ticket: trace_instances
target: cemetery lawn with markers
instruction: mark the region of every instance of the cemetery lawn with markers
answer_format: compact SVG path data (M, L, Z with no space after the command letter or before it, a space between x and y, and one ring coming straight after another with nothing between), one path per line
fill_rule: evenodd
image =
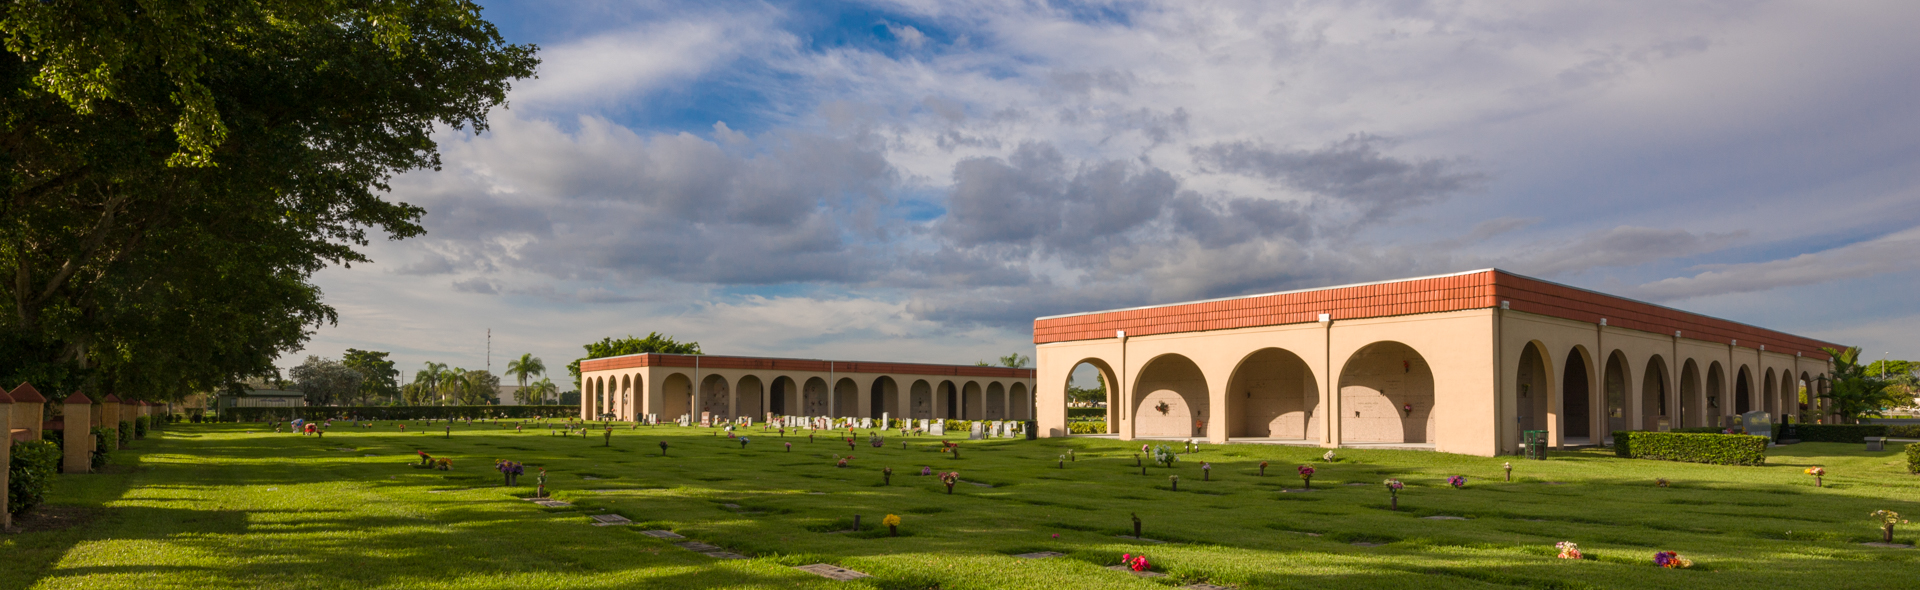
M1771 448L1765 466L1737 467L1622 459L1602 450L1557 453L1548 461L1382 450L1339 450L1336 462L1322 461L1323 448L1208 444L1170 468L1134 466L1140 443L1107 439L963 440L959 459L938 452L940 437L887 435L885 448L872 448L862 429L851 452L841 438L745 429L746 448L709 428L619 426L607 448L601 435L557 437L536 426L455 425L451 438L416 421L402 434L387 421L366 429L337 422L324 438L273 433L257 424L175 425L116 453L104 474L60 476L44 510L72 524L0 536L0 588L475 588L508 589L593 588L1167 588L1198 583L1241 588L1887 588L1920 583L1920 550L1865 546L1882 535L1868 513L1885 508L1920 521L1920 477L1905 473L1901 447L1866 453L1859 444L1807 443ZM750 558L718 560L642 533L661 529ZM828 563L873 576L842 583L794 568ZM1158 579L1112 570L1124 554L1146 555ZM492 465L501 458L527 464L519 486L505 488ZM572 505L549 508L527 501L544 466L552 498ZM1693 561L1689 570L1653 566L1656 551L1673 551ZM418 450L453 461L450 472L418 468ZM952 494L921 467L960 473ZM1388 509L1387 477L1405 482L1397 511ZM1558 559L1554 545L1576 542L1586 559ZM1896 528L1896 542L1913 544L1920 523ZM634 525L592 526L600 514L618 514ZM1300 491L1299 465L1313 465L1312 491ZM1822 489L1803 470L1816 464L1827 470ZM889 513L901 518L897 538L880 523ZM1135 514L1150 542L1129 538ZM1027 560L1015 555L1049 551L1063 556ZM1513 483L1501 481L1504 462L1513 463ZM1454 474L1467 478L1461 490L1446 484ZM1078 459L1057 466L1069 448Z

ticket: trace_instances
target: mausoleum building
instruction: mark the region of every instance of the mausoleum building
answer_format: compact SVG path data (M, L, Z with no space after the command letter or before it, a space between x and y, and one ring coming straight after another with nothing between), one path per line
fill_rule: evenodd
M1752 411L1797 415L1802 411L1801 389L1811 386L1815 400L1831 365L1822 348L1839 345L1487 268L1446 275L1040 318L1035 321L1038 430L1043 437L1068 434L1066 392L1071 372L1082 363L1095 367L1108 385L1107 434L1124 439L1160 438L1356 447L1420 448L1486 456L1516 452L1525 430L1543 430L1553 446L1606 443L1613 431L1723 425L1733 416Z
M666 422L685 416L697 421L703 415L717 419L752 418L759 422L768 415L845 418L880 418L994 420L1028 420L1033 418L1033 369L956 365L648 353L582 360L582 418L633 421L649 415Z

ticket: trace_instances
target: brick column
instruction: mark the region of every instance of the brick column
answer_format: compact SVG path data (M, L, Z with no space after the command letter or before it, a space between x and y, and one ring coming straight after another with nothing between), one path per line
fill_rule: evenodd
M93 403L83 394L77 391L63 401L64 423L63 443L64 447L63 467L62 472L70 474L89 473L90 469L93 440L90 429L93 422Z
M98 425L115 433L112 439L113 450L118 450L124 448L119 442L118 430L120 421L124 420L119 398L112 394L108 394L102 400L99 415Z

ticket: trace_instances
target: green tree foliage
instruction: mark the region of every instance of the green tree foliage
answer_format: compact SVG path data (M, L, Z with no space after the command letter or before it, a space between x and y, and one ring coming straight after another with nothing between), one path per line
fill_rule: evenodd
M690 341L683 343L676 341L673 337L650 332L648 337L642 339L631 336L618 340L607 337L598 342L583 345L587 355L570 363L567 368L578 389L581 379L580 364L581 360L646 353L689 354L703 354L698 343Z
M996 359L998 364L983 360L975 362L975 366L998 366L1012 368L1023 368L1032 360L1028 357L1017 352Z
M85 384L149 400L220 388L234 389L238 379L269 374L278 355L299 348L314 328L336 318L309 277L326 265L362 262L369 232L399 239L420 234L421 208L380 198L393 174L440 164L433 134L443 129L485 130L487 112L503 103L511 81L533 74L535 47L507 45L470 0L205 0L196 2L14 2L0 5L0 86L0 186L8 203L0 215L0 302L0 381L30 380L52 392Z
M309 356L302 364L291 369L289 373L295 384L295 388L305 394L307 404L315 406L344 405L357 405L364 380L363 374L340 362L315 356Z
M515 376L518 385L524 388L528 385L528 377L545 374L546 368L542 360L528 353L523 353L522 357L510 361L505 370L505 374Z
M1860 418L1879 415L1886 409L1912 404L1911 398L1901 399L1901 393L1892 387L1892 382L1878 378L1857 362L1861 351L1857 346L1841 350L1823 348L1832 358L1833 367L1832 382L1822 397L1828 400L1831 409L1844 423L1857 423Z
M520 389L516 394L516 401L524 405L544 405L549 403L549 399L557 396L559 392L556 385L548 378L543 378Z
M377 400L391 400L399 396L400 392L398 382L399 372L395 367L395 362L387 359L389 352L367 351L349 348L343 356L341 363L362 375L358 398L361 403L371 403Z
M1088 404L1099 402L1105 402L1107 397L1107 389L1103 374L1095 373L1096 386L1092 388L1086 388L1076 387L1069 384L1067 392L1068 401L1073 403Z

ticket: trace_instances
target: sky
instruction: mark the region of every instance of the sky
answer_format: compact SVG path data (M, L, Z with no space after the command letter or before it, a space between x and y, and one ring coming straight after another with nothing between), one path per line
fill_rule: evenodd
M592 340L662 332L720 354L966 364L1032 350L1031 321L1039 316L1495 268L1863 348L1863 357L1920 359L1920 36L1920 3L1333 1L682 2L482 0L507 42L540 46L539 78L518 81L484 132L445 130L436 137L446 165L395 177L389 198L426 207L425 236L367 246L376 263L323 270L314 279L341 314L280 366L353 348L389 351L407 376L429 361L497 372L524 352L542 358L566 390L565 366Z

